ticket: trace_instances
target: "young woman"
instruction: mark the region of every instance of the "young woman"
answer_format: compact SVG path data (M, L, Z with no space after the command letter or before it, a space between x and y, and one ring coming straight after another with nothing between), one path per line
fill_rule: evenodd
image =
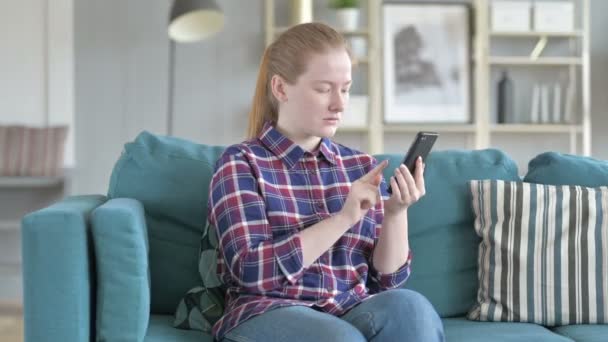
M418 293L400 288L409 275L412 256L408 242L407 208L425 194L423 163L419 160L414 176L403 165L395 170L390 182L394 193L389 196L382 172L388 162L378 163L369 155L333 142L330 138L335 134L348 101L351 82L351 57L344 38L329 26L317 22L293 26L267 48L262 59L249 121L249 140L229 147L218 160L210 187L209 220L217 229L220 253L218 267L220 275L227 286L225 315L213 326L215 339L225 341L440 341L444 339L441 321L430 303Z

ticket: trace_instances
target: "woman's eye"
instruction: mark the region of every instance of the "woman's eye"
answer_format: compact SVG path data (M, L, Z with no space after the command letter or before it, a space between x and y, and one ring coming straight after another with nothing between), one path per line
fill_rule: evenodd
M342 93L346 93L344 94L349 93L350 89L342 89Z
M318 92L322 93L326 93L330 92L331 89L327 88L328 89L317 89Z

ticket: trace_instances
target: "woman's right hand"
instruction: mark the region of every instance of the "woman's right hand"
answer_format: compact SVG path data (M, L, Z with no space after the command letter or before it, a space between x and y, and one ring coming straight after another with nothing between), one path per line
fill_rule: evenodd
M344 205L339 214L345 217L349 223L349 228L361 220L366 214L368 210L372 208L381 200L380 195L379 188L382 178L382 170L388 165L388 161L384 160L369 172L357 180L352 184L348 195L345 201Z

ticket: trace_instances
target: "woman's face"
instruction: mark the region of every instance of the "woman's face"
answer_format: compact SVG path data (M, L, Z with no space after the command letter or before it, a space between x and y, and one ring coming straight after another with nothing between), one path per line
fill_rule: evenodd
M278 129L295 142L308 149L313 149L322 137L333 137L340 122L342 114L348 103L351 81L351 60L345 49L333 49L323 54L313 54L309 60L305 72L299 76L294 85L282 81L283 98L279 98L279 110Z

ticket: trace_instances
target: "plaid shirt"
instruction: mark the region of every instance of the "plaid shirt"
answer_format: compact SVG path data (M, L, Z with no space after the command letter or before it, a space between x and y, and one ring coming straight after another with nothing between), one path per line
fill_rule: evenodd
M267 123L259 137L227 148L217 162L211 183L208 207L210 223L216 226L219 239L218 273L227 287L225 315L213 326L213 334L219 341L230 330L251 317L279 307L295 305L302 305L339 316L375 293L402 285L410 274L411 253L405 264L394 273L382 274L372 267L372 251L379 235L384 212L381 200L365 217L343 234L337 242L308 267L303 267L302 247L298 232L327 218L340 211L353 182L371 170L377 163L372 156L344 147L324 137L316 154L305 151ZM386 183L383 179L380 187L383 198L388 198Z

